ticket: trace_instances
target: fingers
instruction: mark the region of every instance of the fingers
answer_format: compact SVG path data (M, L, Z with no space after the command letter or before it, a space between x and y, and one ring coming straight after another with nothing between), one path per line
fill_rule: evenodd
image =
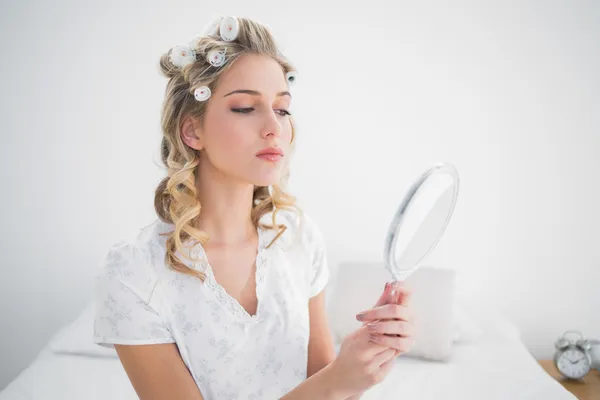
M373 357L373 365L380 366L381 366L387 362L394 359L396 354L396 349L390 348L388 348L380 352Z
M404 283L400 281L396 281L389 283L389 282L385 284L384 290L381 296L376 303L373 308L375 308L387 304L395 304L407 306L409 305L412 294L412 291L406 287L403 287ZM367 325L366 324L371 321L363 321L363 325Z
M406 306L410 304L410 302L412 295L412 291L406 287L402 286L398 291L399 292L397 300L395 303L400 305L404 305Z
M393 350L397 350L402 353L408 352L411 348L414 342L413 337L393 337L384 335L376 334L372 334L370 338L370 342L380 345L389 347Z
M396 354L393 356L387 361L380 365L380 373L387 376L387 375L390 371L394 365L395 360L397 355L399 354L397 350L396 349Z
M382 351L378 355L384 358L384 352L380 348L387 348L391 355L389 360L382 362L381 367L387 364L387 368L391 368L393 359L401 353L409 351L413 344L412 317L411 311L408 306L412 294L410 290L404 286L402 282L397 281L390 283L386 283L384 291L382 295L373 308L362 312L357 315L357 320L363 321L363 328L367 327L367 332L369 336L368 342L373 345L382 347L370 347L370 353Z
M383 321L377 321L368 323L366 326L369 332L370 333L385 334L389 335L412 336L413 332L412 329L412 325L405 321L393 320L387 320Z
M356 316L357 320L363 322L368 321L372 321L380 319L396 319L405 321L409 322L412 318L410 310L406 305L391 304L387 304L381 306L375 307L369 310L361 312Z
M411 291L406 287L402 281L394 281L385 284L384 290L382 294L374 306L377 307L385 304L394 303L404 305L408 304L410 300L411 295Z
M405 284L401 281L394 281L390 283L388 300L385 304L393 303L394 304L399 304L399 299L405 297L401 294L404 292L408 292L408 289L403 285Z
M370 335L369 331L366 326L362 326L356 331L352 334L354 345L354 349L359 352L364 353L365 357L369 358L377 354L386 349L386 347L381 345L376 344L370 341Z
M390 283L386 283L382 294L374 306L375 307L377 307L391 302L390 295Z

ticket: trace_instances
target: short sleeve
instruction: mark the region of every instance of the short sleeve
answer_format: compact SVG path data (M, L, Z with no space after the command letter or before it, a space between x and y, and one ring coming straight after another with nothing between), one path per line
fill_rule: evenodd
M309 277L309 297L313 297L319 294L324 289L328 282L330 274L327 257L326 245L322 233L314 221L307 216L305 216L304 227L307 237L307 242L310 254L311 263Z
M158 280L152 270L147 259L143 256L141 251L132 244L122 241L113 245L108 252L96 281L95 294L96 311L94 322L94 342L104 347L112 348L116 344L127 344L131 345L146 344L175 343L175 341L168 327L160 313L162 306L161 294Z

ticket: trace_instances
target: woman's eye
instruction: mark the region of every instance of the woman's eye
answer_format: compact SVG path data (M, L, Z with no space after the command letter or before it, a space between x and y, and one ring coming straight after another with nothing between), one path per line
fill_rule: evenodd
M282 116L288 115L288 116L292 114L288 111L284 109L280 109L276 111L280 111Z
M251 107L247 108L232 108L231 110L234 112L245 114L247 114L253 111L255 109ZM279 110L275 110L282 116L290 115L292 114L288 111L284 109L277 109Z
M231 110L234 112L240 113L244 113L245 114L250 112L254 110L253 108L232 108Z

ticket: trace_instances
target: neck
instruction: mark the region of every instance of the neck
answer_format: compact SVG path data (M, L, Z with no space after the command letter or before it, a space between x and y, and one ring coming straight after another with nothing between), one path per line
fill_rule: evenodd
M251 219L251 215L254 185L244 182L236 181L218 171L206 162L199 165L196 176L196 186L201 207L197 228L209 234L211 246L225 246L246 243L254 238L257 233Z

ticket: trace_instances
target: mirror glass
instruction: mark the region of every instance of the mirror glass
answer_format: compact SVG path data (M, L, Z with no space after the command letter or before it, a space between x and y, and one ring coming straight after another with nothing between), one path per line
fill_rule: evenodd
M456 204L459 186L458 174L455 167L447 163L440 163L429 169L416 180L405 196L394 216L387 235L384 249L385 265L395 280L404 280L418 268L420 264L433 249L441 237L447 226Z

